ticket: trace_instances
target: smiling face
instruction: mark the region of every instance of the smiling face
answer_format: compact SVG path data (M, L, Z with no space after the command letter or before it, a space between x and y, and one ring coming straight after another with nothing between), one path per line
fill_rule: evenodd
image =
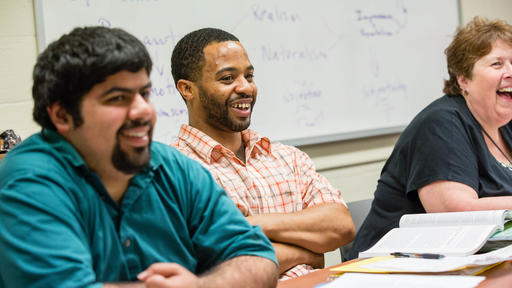
M470 110L484 128L497 128L502 126L512 120L512 46L498 39L494 44L490 53L484 56L474 63L471 79L464 78L462 75L457 78L461 89L466 91L465 96L466 101Z
M257 88L253 80L254 69L249 60L246 51L239 42L231 41L224 42L215 42L208 45L204 48L204 57L205 63L200 78L196 83L197 88L196 93L198 97L190 107L191 125L202 130L216 129L231 132L238 132L247 129L250 124L250 120L257 94Z
M149 101L151 83L146 71L143 69L137 72L122 71L107 77L104 82L95 85L83 98L80 106L83 122L80 126L76 127L71 123L68 131L61 133L80 153L91 170L98 171L112 168L127 174L133 174L148 165L150 158L150 147L152 136L152 132L156 119L155 109ZM67 118L72 122L71 117Z

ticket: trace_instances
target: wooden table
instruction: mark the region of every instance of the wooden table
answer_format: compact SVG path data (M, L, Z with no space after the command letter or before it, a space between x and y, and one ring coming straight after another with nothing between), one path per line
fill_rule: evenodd
M479 284L478 288L491 288L512 287L512 262L508 261L490 269L479 275L482 276L486 276L486 280L485 280ZM358 259L347 262L331 267L323 269L304 275L304 276L284 281L278 283L277 288L311 288L318 284L325 282L331 274L337 274L334 272L330 271L330 268L337 267L357 260Z

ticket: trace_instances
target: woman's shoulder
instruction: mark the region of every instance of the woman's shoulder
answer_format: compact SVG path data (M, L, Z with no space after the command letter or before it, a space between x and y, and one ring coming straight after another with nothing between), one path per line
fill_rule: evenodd
M433 139L451 139L456 143L455 139L463 139L459 141L465 141L474 136L472 136L478 128L476 123L471 113L467 107L464 98L456 96L444 96L435 100L419 113L414 118L404 130L400 136L399 143L406 146L411 143L421 143L427 141L433 141Z
M464 112L467 108L464 98L461 96L451 96L445 95L433 101L422 110L418 115L423 114L442 114L453 115L456 113Z
M460 125L464 126L469 125L473 125L474 121L463 97L461 96L448 96L446 95L435 100L414 117L409 126L418 127L422 127L435 125L437 127L441 127L445 126L452 127L455 125Z

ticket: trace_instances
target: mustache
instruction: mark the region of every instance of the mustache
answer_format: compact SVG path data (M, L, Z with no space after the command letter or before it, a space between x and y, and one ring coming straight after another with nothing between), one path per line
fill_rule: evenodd
M122 125L118 132L120 132L126 129L130 129L143 126L148 126L152 131L153 126L151 122L151 121L130 120L131 121L129 121Z
M228 104L232 102L237 100L250 98L254 103L254 96L250 94L239 93L236 97L230 98L226 101L227 103Z

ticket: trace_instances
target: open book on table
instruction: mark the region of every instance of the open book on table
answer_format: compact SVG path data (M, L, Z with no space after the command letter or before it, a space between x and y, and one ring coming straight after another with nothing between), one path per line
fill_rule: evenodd
M504 231L505 223L512 219L512 210L489 210L485 211L451 212L441 213L406 214L402 216L399 223L399 228L394 228L386 234L373 246L369 249L359 253L359 258L389 255L396 252L407 253L434 253L446 256L465 256L473 254L480 250L492 236L502 242L512 241L512 236L500 235L499 231ZM505 230L509 235L512 231Z

